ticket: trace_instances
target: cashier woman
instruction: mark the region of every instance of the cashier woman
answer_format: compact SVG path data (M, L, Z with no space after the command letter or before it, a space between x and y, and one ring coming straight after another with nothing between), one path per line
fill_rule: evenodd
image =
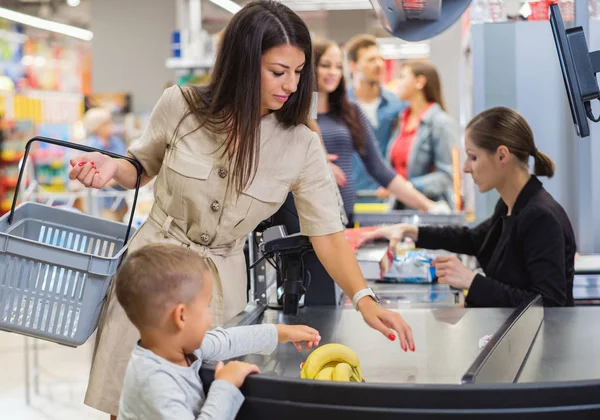
M450 252L475 256L486 275L477 274L465 267L456 256L442 256L433 261L439 281L468 291L466 302L469 306L492 307L514 307L539 293L545 306L573 306L574 259L576 248L574 233L570 222L564 210L543 187L537 176L553 177L555 165L549 157L537 149L531 129L525 119L514 110L498 107L479 114L467 126L465 144L467 158L464 167L464 172L472 175L474 182L481 193L496 189L501 197L492 216L475 228L459 227L420 227L404 224L381 228L362 237L360 243L379 238L388 238L393 249L402 238L411 238L419 248L444 249ZM534 161L534 176L529 173L528 161L531 156Z

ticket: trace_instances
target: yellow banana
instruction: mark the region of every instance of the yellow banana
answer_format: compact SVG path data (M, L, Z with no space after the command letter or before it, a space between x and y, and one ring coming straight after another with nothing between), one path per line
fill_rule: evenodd
M338 363L333 373L333 380L343 382L349 382L353 376L353 372L352 368L349 364L345 363Z
M335 371L335 367L327 367L318 372L314 379L316 380L331 381L333 380L333 375Z
M314 350L309 356L304 364L301 373L301 378L314 379L319 372L330 363L338 364L339 363L347 363L351 368L356 381L362 381L363 379L360 369L360 362L356 353L346 346L339 344L332 343L321 346Z

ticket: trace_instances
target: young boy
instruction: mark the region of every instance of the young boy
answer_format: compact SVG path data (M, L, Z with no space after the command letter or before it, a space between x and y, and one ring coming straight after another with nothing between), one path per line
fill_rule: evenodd
M141 340L133 351L127 369L120 401L118 420L147 419L234 419L244 399L239 389L249 374L260 373L257 366L235 361L224 364L220 361L248 354L268 354L275 350L277 343L293 342L298 350L302 352L301 341L305 341L309 349L319 344L321 338L316 330L306 326L293 326L268 324L207 331L211 322L209 308L212 295L212 277L204 260L191 250L182 246L156 244L144 247L129 255L120 268L116 280L116 291L118 299L130 320L140 332ZM202 361L219 361L209 394L205 396L199 374Z

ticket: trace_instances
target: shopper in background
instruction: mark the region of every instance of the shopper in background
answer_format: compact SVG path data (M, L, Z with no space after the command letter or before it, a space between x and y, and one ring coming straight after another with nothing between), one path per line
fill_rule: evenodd
M306 127L314 84L313 55L309 30L299 16L281 2L261 0L248 3L234 15L225 30L210 83L203 87L167 88L153 111L148 126L140 140L129 149L129 154L140 162L144 170L142 185L156 177L154 192L156 200L147 220L136 232L129 245L130 253L149 243L171 243L189 247L209 262L214 282L211 316L214 325L222 325L243 310L247 303L247 278L243 247L248 233L278 210L291 191L294 195L302 233L311 238L312 245L323 266L349 297L355 297L357 307L366 323L393 341L398 337L403 350L415 350L411 329L398 313L379 306L363 277L352 249L345 238L332 178L319 137ZM111 289L102 317L86 399L87 404L116 416L126 366L131 352L139 338L138 332L128 319ZM71 179L77 179L88 187L103 188L112 178L127 189L135 187L137 174L133 166L126 161L94 153L82 155L72 161Z
M458 125L445 111L440 79L437 70L431 63L424 61L409 61L402 65L398 82L398 98L410 104L401 114L397 121L397 128L391 137L388 148L387 156L397 173L409 180L416 189L432 200L442 200L453 206L453 168L452 151L459 143ZM407 208L404 203L397 201L394 209L402 209ZM380 191L379 196L386 196Z
M572 226L564 210L543 187L537 176L553 177L554 162L536 147L531 129L523 117L511 109L499 107L485 111L474 118L467 127L465 144L467 157L464 167L464 172L472 175L474 182L482 193L496 189L501 197L491 218L474 228L462 227L419 227L403 224L386 227L365 235L359 241L359 246L367 241L384 237L389 238L392 249L404 237L411 238L420 248L443 249L457 253L476 256L486 275L477 274L466 268L456 256L442 256L433 261L439 281L469 291L465 302L470 306L493 307L515 307L538 294L542 295L545 306L570 306L574 305L573 294L574 262L576 243ZM528 166L529 157L533 157L535 175L531 175Z
M349 90L350 99L357 102L366 116L374 132L381 155L385 156L389 140L393 129L393 125L399 114L406 105L398 99L395 94L383 88L382 83L384 75L384 62L375 37L371 35L364 34L355 36L345 46L349 65L352 75L352 86ZM353 165L353 178L357 190L374 191L381 185L370 177L359 156L355 153Z
M104 108L91 108L84 114L83 124L88 137L86 142L88 146L114 153L121 155L126 155L126 146L123 140L114 134L113 122L111 112ZM128 210L127 202L121 197L105 197L99 201L102 208L102 217L111 220L122 222ZM113 180L107 184L105 191L126 191Z
M403 177L397 175L391 167L383 158L376 144L374 135L366 116L357 105L349 100L343 75L343 55L337 43L323 42L313 42L315 58L318 95L318 116L317 121L327 152L338 157L336 163L346 175L346 182L340 189L350 227L354 226L353 217L356 194L353 177L351 177L354 151L358 153L368 172L377 181L379 186L385 186L399 199L420 210L433 212L447 210L447 206L441 206L428 199L410 186Z

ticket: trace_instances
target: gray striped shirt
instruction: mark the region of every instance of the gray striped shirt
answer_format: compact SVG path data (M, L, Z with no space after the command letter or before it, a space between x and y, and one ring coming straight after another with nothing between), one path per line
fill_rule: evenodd
M355 152L353 139L349 128L344 121L329 114L318 114L317 121L328 153L338 155L338 160L333 163L340 167L346 176L347 182L345 186L340 188L346 214L353 214L356 200L355 181L352 177L352 157ZM360 108L354 105L357 109L364 133L365 151L364 155L360 156L369 174L383 187L387 187L396 175L394 170L381 154L377 145L375 136L367 118Z

